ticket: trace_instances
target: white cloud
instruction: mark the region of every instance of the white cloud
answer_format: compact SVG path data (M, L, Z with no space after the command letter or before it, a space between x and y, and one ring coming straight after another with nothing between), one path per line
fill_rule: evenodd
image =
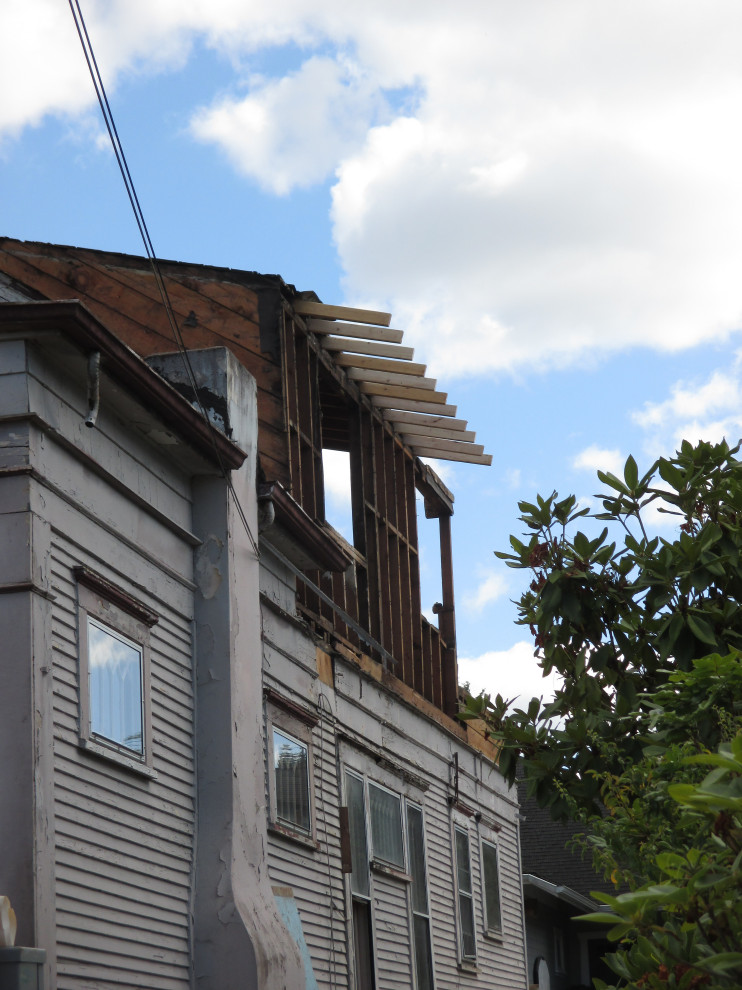
M507 594L508 590L508 582L499 572L490 572L485 574L476 589L472 592L463 596L464 607L470 612L479 613L489 604Z
M361 145L370 123L380 115L385 115L385 103L379 92L354 63L346 59L314 57L307 60L298 71L279 80L260 80L251 88L248 96L238 99L227 97L196 113L190 126L198 140L215 143L225 151L237 170L254 179L264 188L279 195L323 181L341 159Z
M205 79L193 133L225 150L238 169L277 194L336 175L332 204L335 243L345 272L348 302L388 305L430 366L454 374L484 374L495 369L542 368L633 346L675 350L725 336L742 324L742 238L729 218L742 211L742 132L735 125L742 111L738 42L742 29L742 7L734 0L705 5L633 0L607 6L586 0L547 0L400 4L394 0L352 5L336 0L290 0L276 5L244 0L88 0L88 25L110 92L125 74L169 71L185 64L197 40L232 59L235 69L233 93L216 100ZM15 135L48 113L78 114L93 105L92 92L67 8L53 0L8 0L0 6L0 92L14 94L0 104L0 135ZM280 77L258 80L249 73L253 53L285 44L301 51L303 66ZM393 112L395 90L415 93Z
M730 371L716 370L706 381L696 382L679 381L672 387L670 397L658 402L647 402L644 407L633 414L634 421L645 430L646 437L645 449L650 456L669 455L679 447L683 439L695 443L701 440L717 442L725 438L732 445L742 436L742 381L734 369Z
M512 489L516 489L521 485L522 471L520 468L508 468L505 473L505 476L508 487Z
M342 509L350 509L351 503L351 477L349 456L348 452L325 449L322 454L325 493L329 500Z
M520 641L507 650L487 652L477 657L458 657L459 682L469 682L471 692L475 694L485 691L494 697L498 693L508 700L516 698L516 706L525 706L532 697L544 697L545 701L551 701L560 683L558 675L554 673L545 678L533 654L533 643Z
M579 453L573 460L573 467L579 470L585 470L593 472L601 471L612 473L619 478L623 477L624 459L619 450L614 448L609 449L601 448L596 445L591 445Z

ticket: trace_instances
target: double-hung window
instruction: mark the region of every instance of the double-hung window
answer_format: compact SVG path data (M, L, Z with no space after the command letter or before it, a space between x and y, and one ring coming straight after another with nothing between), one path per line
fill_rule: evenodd
M411 892L411 901L413 928L413 944L417 990L433 990L431 931L430 926L430 914L427 884L427 876L422 809L418 806L407 802L407 842L409 871L412 877Z
M470 845L468 832L459 826L454 826L454 833L459 930L459 948L462 961L472 961L476 959L476 947Z

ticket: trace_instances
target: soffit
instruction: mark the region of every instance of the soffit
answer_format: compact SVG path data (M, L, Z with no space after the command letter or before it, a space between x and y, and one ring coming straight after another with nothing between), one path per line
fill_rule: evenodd
M295 299L293 309L305 319L307 327L334 362L370 401L416 456L491 466L492 454L486 454L465 420L456 418L457 407L449 403L447 394L436 389L436 380L426 377L425 365L413 362L414 349L402 345L403 331L391 328L391 313L331 305L309 300Z

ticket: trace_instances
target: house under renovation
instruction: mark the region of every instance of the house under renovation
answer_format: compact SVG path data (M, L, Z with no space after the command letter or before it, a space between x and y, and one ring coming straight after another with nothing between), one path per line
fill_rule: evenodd
M453 496L422 457L489 463L481 448L383 314L328 306L272 276L171 262L159 263L170 311L146 258L0 239L0 794L0 895L9 896L18 917L17 945L43 950L45 988L151 988L157 990L264 988L519 988L527 985L516 796L497 771L496 752L481 726L459 722L451 536ZM343 538L326 520L323 450L348 453L353 540ZM417 510L440 535L441 598L427 619L421 603Z

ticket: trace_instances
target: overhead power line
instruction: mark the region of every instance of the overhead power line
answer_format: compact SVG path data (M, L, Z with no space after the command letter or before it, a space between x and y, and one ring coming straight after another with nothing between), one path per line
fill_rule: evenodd
M248 521L213 436L214 426L209 419L201 400L189 354L181 333L141 207L108 99L81 8L78 0L69 0L70 8L109 137L144 246L146 255L150 263L176 345L181 355L196 402L202 415L209 426L214 455L256 556L260 556L258 545L251 531Z

